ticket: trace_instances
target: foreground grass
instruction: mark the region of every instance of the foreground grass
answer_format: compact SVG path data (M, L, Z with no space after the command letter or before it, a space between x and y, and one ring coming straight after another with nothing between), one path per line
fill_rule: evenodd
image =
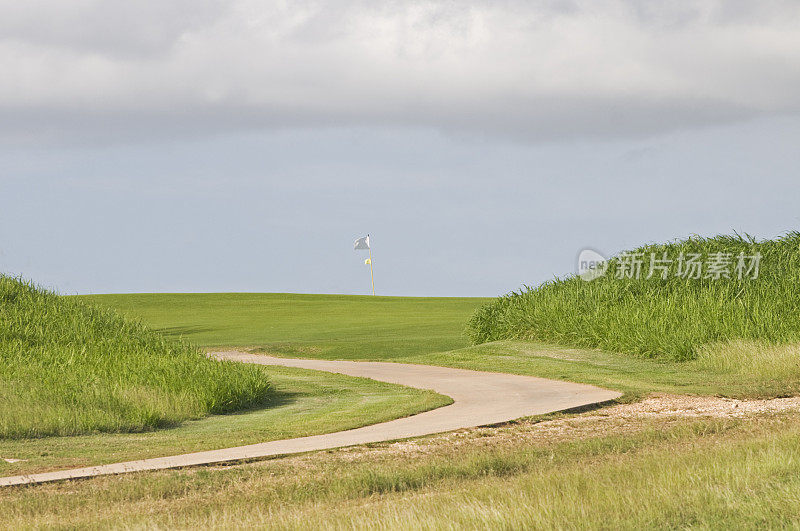
M665 428L659 421L643 421L634 432L572 441L519 442L511 433L504 443L486 449L477 438L468 445L452 445L447 437L416 452L390 451L368 453L367 459L345 450L230 467L151 473L0 491L0 522L6 525L115 526L321 528L617 528L688 527L721 528L788 527L800 524L800 416L790 414L738 420L698 420Z
M253 367L207 359L199 350L180 341L167 339L135 321L122 318L112 311L98 309L74 298L63 298L16 279L0 275L0 439L103 432L141 431L174 425L184 420L268 404L275 397L265 373Z
M21 459L17 462L8 463L0 459L0 476L12 475L93 465L243 445L350 429L415 414L451 403L449 398L429 391L324 372L278 367L260 367L273 385L278 399L270 408L247 411L236 414L217 415L198 420L185 422L175 428L142 433L99 434L82 436L13 440L0 440L0 458Z
M547 282L537 287L504 296L481 308L472 317L466 330L474 343L508 339L525 339L585 348L596 348L643 357L679 360L694 359L703 345L738 340L778 344L800 341L800 299L796 295L796 287L800 279L800 233L793 232L777 240L757 241L737 236L697 237L665 244L647 245L631 251L622 268L623 258L619 256L609 261L607 274L588 283L575 276ZM682 255L686 260L694 255L704 262L698 278L679 276L679 260ZM649 279L651 258L672 260L663 279L658 268ZM724 269L729 278L715 274L709 265L715 258L730 261ZM747 270L755 262L747 258L761 253L757 278ZM632 267L632 254L642 261L641 274L637 279ZM743 268L737 272L741 255ZM630 273L633 279L621 274Z

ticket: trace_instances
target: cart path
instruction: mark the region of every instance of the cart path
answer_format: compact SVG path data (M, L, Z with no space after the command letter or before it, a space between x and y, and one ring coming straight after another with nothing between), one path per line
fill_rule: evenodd
M237 447L58 471L0 478L0 486L31 484L115 474L193 466L260 458L414 437L504 422L527 416L548 413L608 401L620 397L621 393L588 385L517 375L432 366L383 362L340 361L281 358L237 352L217 352L212 355L218 358L240 362L318 370L432 390L452 398L453 404L408 417L340 432L260 443Z

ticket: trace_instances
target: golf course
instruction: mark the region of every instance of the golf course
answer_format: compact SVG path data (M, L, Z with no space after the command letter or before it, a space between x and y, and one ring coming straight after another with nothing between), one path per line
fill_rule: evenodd
M705 0L392 1L109 0L0 2L0 530L610 530L800 530L800 0Z
M82 468L109 470L98 477L0 488L0 521L4 526L243 527L305 528L468 527L602 527L786 527L800 523L800 382L798 304L793 288L800 275L800 235L791 232L773 241L739 237L694 238L635 249L640 253L760 254L759 277L618 279L612 274L587 282L573 275L499 298L432 298L248 293L58 296L19 278L0 278L0 403L0 477L33 477ZM147 462L188 454L220 457L122 472L114 463ZM323 441L318 445L287 451L285 440ZM279 445L270 453L225 450ZM624 256L609 260L612 272ZM534 409L549 400L560 405Z

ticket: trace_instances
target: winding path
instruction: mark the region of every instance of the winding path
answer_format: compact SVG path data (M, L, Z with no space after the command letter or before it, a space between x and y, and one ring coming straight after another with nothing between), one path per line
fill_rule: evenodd
M450 405L408 417L340 432L260 443L230 448L51 472L0 478L0 486L31 484L115 474L210 464L290 454L427 435L459 429L499 423L522 417L553 412L607 401L620 397L620 393L588 385L517 375L431 366L380 362L365 362L278 358L237 352L219 352L214 354L218 358L265 365L276 365L325 371L431 390L451 397L454 402Z

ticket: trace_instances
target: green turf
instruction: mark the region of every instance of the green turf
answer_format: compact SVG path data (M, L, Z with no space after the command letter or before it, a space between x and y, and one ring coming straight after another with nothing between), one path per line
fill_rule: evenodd
M12 475L94 465L228 447L345 430L395 419L449 404L452 400L435 392L325 372L279 367L256 366L272 383L278 398L270 407L226 415L216 415L197 420L187 421L173 428L140 433L115 433L16 440L0 440L0 475ZM1 458L20 460L12 464Z
M663 244L647 245L629 252L626 260L618 256L610 261L605 275L589 282L573 275L499 298L477 311L470 320L467 330L474 343L506 339L524 339L625 353L637 356L678 360L695 358L700 348L711 343L740 340L774 343L800 342L800 298L796 293L800 280L800 232L791 232L781 239L760 241L737 236L699 237ZM696 280L693 273L679 277L679 258L684 255L683 272L687 273L686 259L697 254L702 264ZM759 252L761 256L758 273L748 270ZM631 257L632 253L642 261L638 278ZM666 270L654 269L650 277L650 264L667 266ZM716 271L710 266L715 260L718 265L728 262ZM672 262L650 262L653 258Z
M269 404L275 395L264 373L250 366L207 359L199 350L181 341L166 339L135 321L124 319L111 310L100 310L77 299L59 297L20 280L0 275L0 439L102 432L140 431L174 425L184 420Z
M143 319L151 326L171 337L183 337L203 347L228 346L250 346L267 347L275 353L313 352L315 357L349 359L369 358L392 359L406 355L449 350L469 344L462 332L464 323L475 308L490 299L468 298L428 298L282 294L154 294L85 296L81 299L104 306L112 307L128 315Z

